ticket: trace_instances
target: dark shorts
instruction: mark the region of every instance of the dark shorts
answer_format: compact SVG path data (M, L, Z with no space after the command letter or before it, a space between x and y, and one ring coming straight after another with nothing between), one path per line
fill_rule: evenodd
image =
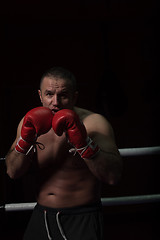
M38 204L35 207L24 236L23 240L49 240L47 239L60 240L103 240L103 227L102 206L100 202L95 204L86 205L70 208L57 209L45 207Z

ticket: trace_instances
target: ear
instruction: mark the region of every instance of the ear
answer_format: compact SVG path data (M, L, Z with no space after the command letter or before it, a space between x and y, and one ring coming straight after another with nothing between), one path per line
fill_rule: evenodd
M41 90L38 90L38 93L41 101L42 103L42 99Z
M75 106L76 103L79 95L78 91L76 91L73 96L73 102Z

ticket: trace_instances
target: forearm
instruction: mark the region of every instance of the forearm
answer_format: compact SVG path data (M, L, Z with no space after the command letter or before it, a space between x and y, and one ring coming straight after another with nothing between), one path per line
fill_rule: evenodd
M115 152L107 152L100 150L100 152L94 158L90 159L85 159L85 161L88 166L90 170L99 180L108 184L113 185L117 183L120 179L121 178L122 170L123 166L121 157L119 153Z
M8 174L10 178L14 179L18 178L22 176L26 173L29 168L31 164L31 155L27 155L27 156L24 154L16 152L14 148L10 150L6 156L5 159L7 170L7 174Z

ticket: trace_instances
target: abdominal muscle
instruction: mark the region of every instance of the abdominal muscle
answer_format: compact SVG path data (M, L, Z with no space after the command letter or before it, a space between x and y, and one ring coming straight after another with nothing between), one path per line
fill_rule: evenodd
M77 176L75 178L72 174L68 174L68 178L70 178L70 180L59 179L58 175L54 177L56 178L52 178L47 182L41 186L38 196L37 200L39 204L50 207L57 208L72 207L98 201L99 197L99 193L94 190L99 190L94 188L95 184L90 180L86 180L88 181L78 179Z
M83 159L82 159L77 153L75 157L68 153L69 148L64 136L60 137L54 136L54 132L46 134L37 140L41 142L45 145L45 150L38 150L37 154L37 158L39 167L38 178L38 185L37 202L42 205L48 207L59 208L72 207L86 204L98 201L100 198L100 187L98 181L89 170Z

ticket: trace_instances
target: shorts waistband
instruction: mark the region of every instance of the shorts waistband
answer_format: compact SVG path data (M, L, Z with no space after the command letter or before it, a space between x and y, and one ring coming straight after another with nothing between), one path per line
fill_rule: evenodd
M95 211L100 211L102 209L102 205L101 201L97 201L99 202L87 204L73 207L61 208L53 208L41 205L38 203L36 204L35 209L42 212L46 211L47 212L53 214L57 214L59 212L62 214L72 214L87 213Z

